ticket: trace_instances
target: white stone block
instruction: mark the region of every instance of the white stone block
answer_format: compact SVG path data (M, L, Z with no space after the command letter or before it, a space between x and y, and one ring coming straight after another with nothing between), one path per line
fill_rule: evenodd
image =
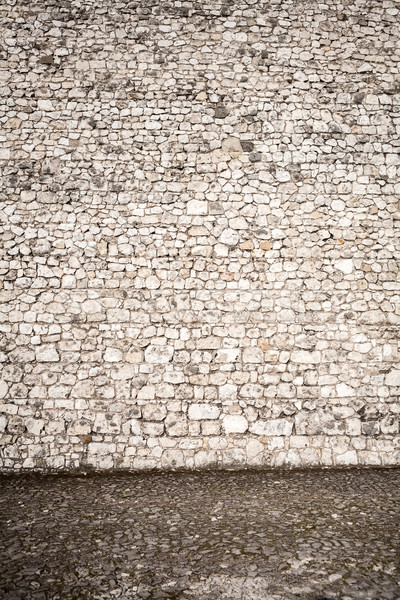
M153 400L155 397L155 386L151 385L146 385L139 389L137 394L137 398L141 400Z
M159 288L161 284L159 279L155 276L150 276L146 278L146 285L147 289L154 290Z
M121 380L119 381L131 379L137 374L137 369L135 365L126 363L122 365L117 368L113 369L111 375L114 380Z
M357 465L358 462L357 455L356 451L349 450L344 453L340 455L336 456L335 462L337 465L344 466L348 466Z
M122 353L119 349L112 347L108 347L110 348L107 348L104 354L104 361L109 362L120 362L122 359Z
M258 347L248 347L244 349L243 354L243 362L246 363L251 363L258 364L263 362L264 360L264 355L262 350Z
M110 455L115 454L116 450L116 443L106 443L92 442L88 444L88 453L93 455L106 456Z
M223 428L227 434L232 433L244 433L248 428L248 424L247 420L244 416L236 415L228 415L223 418Z
M354 396L354 389L350 386L344 383L341 383L336 386L336 389L338 397L345 397Z
M153 403L149 404L143 406L142 411L142 416L145 421L156 422L164 420L167 414L167 410L165 406L160 404Z
M188 414L190 420L202 420L217 419L220 414L220 409L216 406L208 404L190 404Z
M90 398L94 396L94 384L92 380L88 379L86 380L82 380L77 382L73 388L71 394L72 398Z
M400 387L400 370L394 369L387 373L387 374L385 378L385 384L389 386Z
M207 201L195 200L190 200L187 204L187 211L188 215L207 215L208 209L208 203Z
M44 421L40 419L36 419L28 418L25 423L27 431L32 434L37 436L40 435L44 427Z
M58 352L54 346L43 345L36 348L36 360L39 362L58 362L60 359Z
M272 419L268 421L257 421L250 426L250 432L258 435L273 436L288 436L291 434L293 426L288 420L284 419Z
M87 300L82 303L82 310L87 313L89 314L93 314L101 312L101 305L95 300Z
M237 244L240 238L238 233L232 229L225 229L222 233L220 237L220 242L227 245L232 246Z
M62 287L65 288L69 288L71 289L76 287L76 277L72 275L64 275L62 278Z
M240 350L235 348L231 349L229 348L225 348L217 351L215 359L217 363L232 363L236 362L239 358Z
M151 345L146 348L145 353L145 361L149 363L156 364L166 364L172 359L174 351L173 347L165 345L159 346Z
M352 273L353 269L353 260L351 259L343 259L335 262L335 268L343 272L344 274L348 274Z
M300 364L319 364L321 361L321 356L319 351L312 351L298 350L292 352L291 357L292 362Z
M226 384L219 387L219 398L224 400L229 399L235 400L237 395L237 386L232 384Z
M1 380L0 383L0 399L4 398L7 394L8 390L8 385L5 381Z

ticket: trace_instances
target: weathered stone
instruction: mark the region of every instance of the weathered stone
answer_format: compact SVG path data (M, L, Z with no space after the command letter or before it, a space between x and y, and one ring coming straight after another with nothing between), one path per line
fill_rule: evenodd
M93 455L104 456L109 456L116 453L116 443L108 443L92 442L88 444L88 453Z
M104 354L104 360L107 362L121 362L122 358L122 353L119 349L111 347L107 348Z
M210 350L217 349L220 347L221 343L221 339L217 337L212 336L199 339L197 344L197 348L204 350Z
M69 426L68 429L68 433L71 435L86 435L90 434L92 428L90 422L86 420L83 419L72 422Z
M145 361L150 363L157 364L164 364L169 362L172 358L174 350L172 346L157 346L151 345L146 348L145 353Z
M51 65L55 62L54 61L53 55L43 55L45 56L40 57L39 62L42 64L47 65Z
M224 348L225 349L218 350L215 358L216 362L221 363L232 363L238 360L240 354L240 350L236 349L232 349Z
M264 393L264 389L262 385L249 383L244 385L243 385L241 389L240 390L240 396L244 398L251 399L261 398L262 397Z
M94 385L92 380L82 380L75 384L72 390L71 395L76 398L89 398L93 397L94 393Z
M62 287L67 288L75 288L76 286L76 277L71 275L64 275L62 278Z
M161 466L177 468L185 466L185 461L183 452L178 449L168 449L163 452L161 459Z
M392 386L396 386L400 387L400 370L393 369L386 375L385 380L386 385Z
M265 251L271 250L272 246L271 242L267 241L264 241L260 242L260 248L263 250L267 250Z
M174 437L185 437L188 433L188 424L186 416L178 413L169 413L165 420L165 424L167 435Z
M252 241L251 240L247 240L249 241L242 242L239 246L241 250L252 250L254 249L254 245Z
M149 421L163 421L167 414L167 410L165 406L157 404L147 404L142 407L142 416L144 420Z
M238 415L226 415L223 419L223 428L227 434L234 433L244 433L248 428L248 423L246 418L242 416Z
M111 375L112 379L120 381L132 379L137 373L135 365L129 364L122 364L112 370Z
M346 397L353 396L355 395L354 390L353 388L346 384L342 383L336 386L336 388L338 397Z
M321 360L320 352L316 351L313 352L300 350L292 352L291 356L291 360L295 363L304 364L319 364Z
M4 101L0 104L1 160L0 349L1 469L120 469L216 466L241 468L246 465L282 467L351 464L389 465L400 462L395 449L398 432L397 390L400 386L398 292L399 155L396 134L399 98L394 82L399 64L396 56L398 15L392 1L374 1L358 23L351 3L343 3L337 12L328 4L308 3L304 20L301 7L251 1L220 4L214 0L197 8L189 2L146 3L131 11L116 2L111 12L98 5L90 7L90 27L81 27L86 14L75 1L56 11L56 4L31 0L28 10L18 11L18 2L6 2L0 13L8 71L2 80Z
M137 393L137 398L140 400L154 400L155 398L156 393L155 386L151 385L146 385L139 389Z
M190 404L188 414L190 420L200 420L217 419L220 414L220 409L216 406L211 405L207 404Z
M114 415L98 413L96 416L94 423L93 430L95 433L116 434L120 432L121 424L121 416L114 414Z
M335 461L337 465L344 466L348 466L357 465L358 461L357 457L357 453L354 451L350 450L346 452L337 456Z
M36 351L36 360L39 362L57 362L61 359L55 347L50 345L50 346L43 345L37 348Z
M247 141L241 140L240 143L243 150L243 152L249 152L251 153L254 149L254 143L250 141Z
M237 244L239 240L239 236L234 230L230 229L225 229L222 233L220 237L220 240L222 244L224 244L232 246Z
M146 287L151 290L154 290L159 288L161 284L159 279L155 276L149 276L146 280Z
M238 156L242 153L243 149L240 141L239 138L235 137L229 137L225 139L224 139L221 146L222 150L224 153L228 153L232 156Z
M0 381L0 399L2 399L6 397L8 390L8 386L6 382L1 380Z
M109 323L119 323L128 322L130 317L129 312L128 310L120 309L108 309L106 315L107 313L107 319Z
M268 436L288 436L291 434L293 425L292 423L285 419L272 419L268 421L258 421L250 425L250 432L254 434Z
M224 119L229 115L229 111L225 106L221 105L222 106L217 106L215 110L215 118L218 119Z
M258 364L263 362L264 358L263 352L262 352L261 348L257 347L248 347L244 349L243 354L243 362L246 363L253 363Z
M33 435L38 436L40 435L44 428L44 421L40 419L32 419L30 418L26 420L26 426L27 432Z
M99 302L95 300L86 300L86 301L82 303L82 307L83 311L89 314L93 314L101 312L101 306Z
M8 421L6 417L4 415L0 415L0 433L4 433L6 429Z
M257 459L260 455L264 453L265 449L265 448L264 444L256 439L251 439L247 442L246 449L246 453L248 458L251 462Z
M219 395L220 399L231 399L235 400L237 395L237 386L232 384L224 384L226 385L222 385L219 389Z
M344 259L336 261L335 265L337 269L341 271L345 274L349 274L352 273L353 269L353 260L351 259Z
M247 229L248 225L246 220L242 217L240 217L233 219L229 220L229 227L234 230L245 229Z

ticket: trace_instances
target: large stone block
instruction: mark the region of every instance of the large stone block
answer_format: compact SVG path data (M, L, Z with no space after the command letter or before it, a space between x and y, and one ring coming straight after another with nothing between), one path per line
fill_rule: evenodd
M223 419L223 426L224 430L227 434L234 433L244 433L248 428L248 423L247 419L243 416L239 415L226 415Z
M293 424L289 421L285 419L272 419L268 421L257 421L250 425L250 432L257 435L268 436L288 436L292 433Z
M172 358L174 351L173 347L168 345L159 346L151 345L146 348L145 353L145 361L149 363L156 364L164 364L169 362Z
M211 405L207 404L190 404L188 414L190 420L200 420L217 419L220 414L220 409L216 406Z

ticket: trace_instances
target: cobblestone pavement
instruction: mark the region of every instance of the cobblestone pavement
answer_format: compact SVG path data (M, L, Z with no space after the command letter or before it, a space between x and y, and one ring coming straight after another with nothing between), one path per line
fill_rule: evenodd
M5 600L34 600L38 599L87 600L121 598L210 600L215 599L246 600L295 599L400 599L398 556L399 542L399 470L314 471L273 472L269 471L165 473L94 475L2 476L1 481L1 552L0 597Z

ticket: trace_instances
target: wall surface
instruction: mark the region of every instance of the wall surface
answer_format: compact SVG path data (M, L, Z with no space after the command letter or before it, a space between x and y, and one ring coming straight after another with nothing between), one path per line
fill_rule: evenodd
M0 165L1 169L0 319L1 339L0 425L3 469L206 467L341 465L387 465L399 463L399 358L400 158L399 7L393 0L366 0L322 3L310 0L230 1L7 0L1 3Z

